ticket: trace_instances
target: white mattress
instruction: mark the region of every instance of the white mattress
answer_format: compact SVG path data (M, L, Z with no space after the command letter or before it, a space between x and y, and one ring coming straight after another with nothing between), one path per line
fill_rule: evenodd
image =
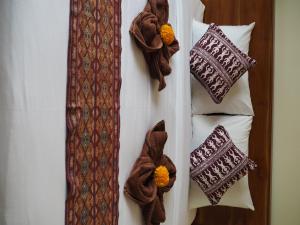
M0 225L63 225L66 190L65 173L65 106L69 12L69 0L0 0L0 7ZM138 207L124 196L123 187L132 165L141 150L146 131L161 119L165 119L169 138L166 145L165 151L173 160L177 166L177 181L173 189L165 197L167 216L166 225L188 225L188 192L189 170L188 155L191 137L190 118L190 91L188 57L188 48L182 47L190 42L190 27L183 24L190 24L191 4L183 0L170 0L170 21L175 28L182 50L172 58L173 72L167 79L167 88L159 93L157 82L149 79L148 72L141 53L130 38L128 30L132 20L145 5L146 0L122 0L122 80L121 99L120 170L119 179L120 185L119 224L141 225L141 216Z

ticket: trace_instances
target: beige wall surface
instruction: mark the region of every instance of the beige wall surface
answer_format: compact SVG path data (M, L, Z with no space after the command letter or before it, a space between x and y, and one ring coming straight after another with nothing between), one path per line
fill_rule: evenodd
M300 225L300 131L300 40L300 0L275 0L275 75L274 86L273 147L273 166L272 189L272 209L271 213L272 225Z

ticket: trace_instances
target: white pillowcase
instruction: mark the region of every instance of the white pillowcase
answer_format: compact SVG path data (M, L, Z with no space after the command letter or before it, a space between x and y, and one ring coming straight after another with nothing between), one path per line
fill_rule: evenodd
M254 115L251 99L249 86L248 75L248 71L236 82L227 94L223 100L221 104L215 104L203 86L192 76L191 80L192 100L192 114L200 114L223 113L229 114L250 115ZM251 38L251 33L256 23L251 23L250 25L234 26L219 26L226 36L244 53L248 54L249 49L249 45ZM207 30L209 26L208 24L205 24L195 20L194 19L192 27L193 32L192 37L193 47Z
M206 139L218 125L222 125L228 132L235 145L243 152L248 156L248 150L249 138L253 116L235 116L217 115L210 116L202 115L194 115L192 118L193 134L192 143L192 147L191 152L195 149L206 140ZM230 188L223 196L221 200L218 205L229 206L233 207L246 208L254 210L254 208L248 184L248 176L245 176ZM190 210L191 209L202 207L209 206L211 205L209 201L197 183L190 179L189 206Z
M200 1L202 0L192 0L191 3L191 10L193 10L193 12L190 18L197 21L202 22L203 20L205 9L205 5ZM196 208L194 209L190 209L188 212L188 223L186 224L192 224L196 215L197 210ZM192 35L190 36L191 38L189 44L189 48L191 48L193 47L192 42ZM189 24L191 27L191 31L192 29L192 21L191 19Z
M202 0L192 0L193 10L194 10L193 15L193 19L199 22L202 22L203 20L205 8L205 5L200 1Z

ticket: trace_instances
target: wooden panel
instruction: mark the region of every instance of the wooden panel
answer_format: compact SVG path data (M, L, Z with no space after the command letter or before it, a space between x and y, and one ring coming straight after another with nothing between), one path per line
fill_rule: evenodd
M249 210L225 207L210 207L199 209L193 225L269 225L270 193L271 169L271 145L272 123L272 104L273 82L273 38L274 22L273 17L274 11L273 4L273 0L202 0L206 6L205 17L205 23L213 22L222 25L231 25L248 24L255 21L256 25L253 33L249 55L257 60L257 65L250 73L250 85L251 93L255 114L250 139L250 157L258 163L259 167L256 171L250 173L250 188L256 210L253 212Z

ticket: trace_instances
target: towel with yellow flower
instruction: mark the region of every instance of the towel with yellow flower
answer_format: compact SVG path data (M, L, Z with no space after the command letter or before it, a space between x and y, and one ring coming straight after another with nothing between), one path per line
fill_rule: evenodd
M147 133L141 154L135 163L128 179L125 185L124 193L140 206L144 219L146 225L158 225L166 220L166 218L163 200L163 195L171 189L176 179L176 168L169 157L163 154L163 150L167 139L167 133L165 130L165 125L164 121L160 121Z
M175 37L174 31L172 27L168 22L169 14L169 7L168 0L148 0L146 6L142 12L134 19L131 26L130 31L138 47L142 50L145 59L148 66L151 77L159 81L159 91L163 89L166 85L164 77L171 73L171 68L169 64L170 59L179 49L179 44Z

